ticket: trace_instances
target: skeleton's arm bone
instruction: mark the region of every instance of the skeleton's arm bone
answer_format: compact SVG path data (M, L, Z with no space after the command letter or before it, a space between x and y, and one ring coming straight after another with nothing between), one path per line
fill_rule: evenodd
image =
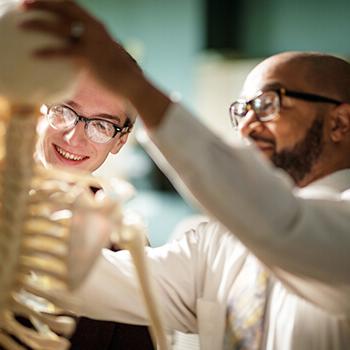
M114 238L121 248L128 249L132 257L140 284L143 298L151 324L150 330L154 343L157 343L160 350L168 350L168 345L165 331L161 317L160 310L154 291L149 272L144 250L145 244L145 239L146 235L144 226L137 216L130 214L126 214L122 220L122 224L119 231L116 231Z

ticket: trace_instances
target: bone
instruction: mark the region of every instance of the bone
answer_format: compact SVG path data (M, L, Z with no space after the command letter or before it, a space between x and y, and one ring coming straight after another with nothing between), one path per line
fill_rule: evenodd
M157 350L168 350L169 348L163 324L159 306L156 299L145 254L145 228L143 223L139 216L129 212L130 213L125 214L121 222L117 220L117 226L119 226L114 233L113 238L121 248L128 249L132 257L142 292L143 299L147 310L151 326L150 331L154 343L158 345Z
M41 312L37 311L34 309L25 305L23 300L18 295L14 295L12 301L12 308L14 312L18 315L28 316L42 322L42 323L47 325L51 329L56 332L61 334L68 335L68 336L74 331L75 327L75 322L70 317L62 316L57 317Z

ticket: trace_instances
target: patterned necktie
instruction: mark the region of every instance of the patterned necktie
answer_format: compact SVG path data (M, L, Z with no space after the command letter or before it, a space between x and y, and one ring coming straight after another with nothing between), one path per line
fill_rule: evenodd
M253 255L248 255L240 273L237 278L233 287L233 291L230 297L227 313L227 324L223 349L226 350L258 350L261 346L264 316L267 298L267 291L268 275L266 271L259 261Z

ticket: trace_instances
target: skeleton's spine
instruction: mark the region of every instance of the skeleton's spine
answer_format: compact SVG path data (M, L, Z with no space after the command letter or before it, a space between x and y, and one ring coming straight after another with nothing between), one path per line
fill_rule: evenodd
M3 169L1 180L1 193L0 242L0 311L5 309L9 300L8 291L13 290L16 283L16 271L18 267L21 241L21 237L26 216L30 184L33 171L34 162L33 157L36 139L36 126L37 118L33 112L28 115L28 111L16 111L10 119L8 124L5 142L5 147L6 153L4 158Z

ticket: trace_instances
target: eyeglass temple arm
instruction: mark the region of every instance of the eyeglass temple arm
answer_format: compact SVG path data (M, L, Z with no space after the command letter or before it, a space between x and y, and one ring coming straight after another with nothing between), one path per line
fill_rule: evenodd
M344 102L335 99L323 96L308 93L298 92L282 89L281 90L281 95L292 97L299 99L303 99L308 101L317 102L325 102L337 104L339 105L343 103Z

